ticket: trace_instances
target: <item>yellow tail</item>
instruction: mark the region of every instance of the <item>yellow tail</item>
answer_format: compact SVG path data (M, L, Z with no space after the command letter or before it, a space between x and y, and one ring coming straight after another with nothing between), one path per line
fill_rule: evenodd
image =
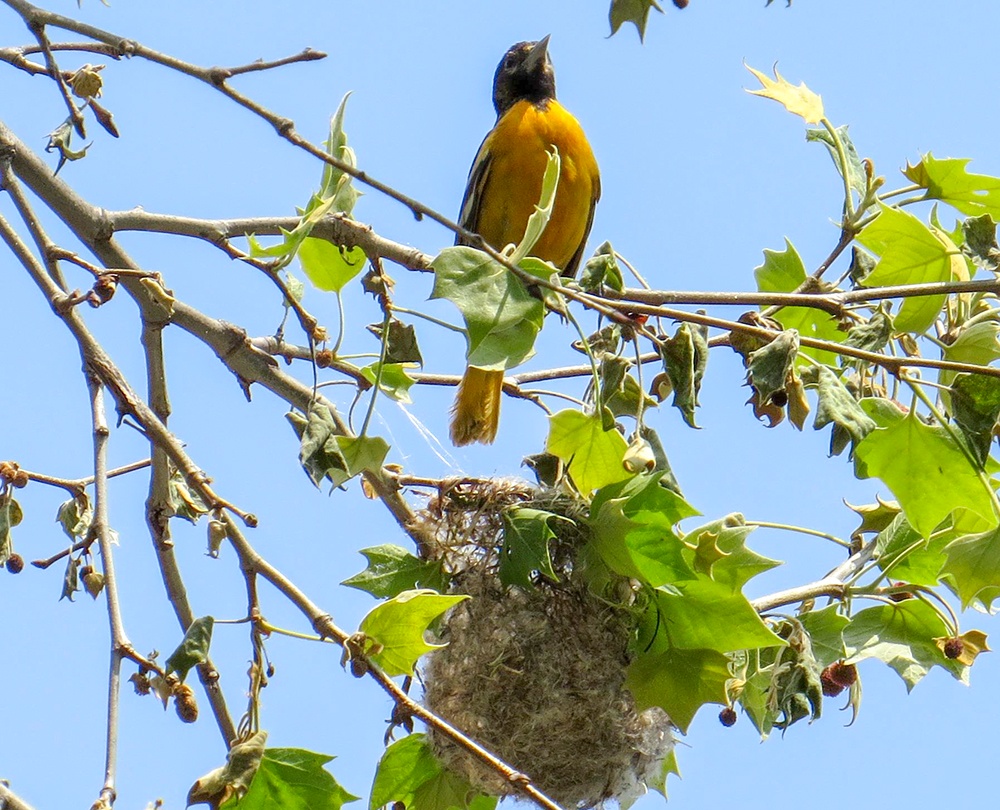
M459 387L452 413L450 432L452 443L457 446L463 446L475 442L487 444L494 442L498 429L500 405L504 372L500 370L490 370L468 366Z

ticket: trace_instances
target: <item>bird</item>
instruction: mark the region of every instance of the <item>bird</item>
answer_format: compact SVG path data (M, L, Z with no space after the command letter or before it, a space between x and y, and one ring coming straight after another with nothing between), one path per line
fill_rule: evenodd
M509 48L496 69L493 86L493 102L497 117L495 124L484 139L471 166L458 222L463 229L477 234L496 251L522 241L528 220L540 200L543 175L553 146L559 151L561 170L550 220L530 254L554 265L564 277L572 277L579 267L601 193L599 166L579 121L556 100L555 74L548 51L549 35L539 40L519 42ZM467 365L452 410L450 437L455 446L492 443L497 435L504 371ZM459 234L456 245L470 245L470 241Z

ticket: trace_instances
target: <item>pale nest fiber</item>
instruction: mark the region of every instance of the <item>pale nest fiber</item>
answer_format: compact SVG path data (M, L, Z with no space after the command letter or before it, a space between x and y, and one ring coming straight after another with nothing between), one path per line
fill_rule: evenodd
M580 518L586 507L577 500L539 492L522 483L500 482L447 493L430 505L427 519L453 577L453 592L471 595L448 614L440 631L448 646L432 654L423 673L426 706L530 778L537 787L565 807L592 807L614 798L625 807L645 791L645 782L656 777L674 742L668 717L659 708L638 713L624 682L634 619L626 606L594 595L582 581L577 553L587 538L579 524L551 520L557 538L551 542L552 562L561 582L540 581L532 591L501 585L497 572L503 510L513 503ZM501 776L440 735L429 735L438 759L484 792L501 797L515 791ZM628 593L628 583L616 583Z

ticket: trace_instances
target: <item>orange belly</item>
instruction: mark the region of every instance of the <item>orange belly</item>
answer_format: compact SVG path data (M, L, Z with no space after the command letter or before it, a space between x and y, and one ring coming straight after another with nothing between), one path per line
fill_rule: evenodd
M563 270L569 264L586 237L594 202L599 195L599 176L596 161L581 127L574 117L554 100L549 100L541 110L529 101L519 101L501 118L483 146L490 155L489 172L482 190L483 198L476 230L496 250L520 242L524 234L528 218L539 201L548 152L553 144L557 147L561 160L560 176L552 217L531 253Z

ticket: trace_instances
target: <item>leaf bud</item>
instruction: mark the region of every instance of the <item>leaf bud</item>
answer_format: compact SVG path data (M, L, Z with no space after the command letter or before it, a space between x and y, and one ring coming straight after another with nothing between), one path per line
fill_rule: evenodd
M208 556L214 559L219 558L220 549L223 542L227 536L227 531L225 523L217 519L213 519L208 522Z
M69 84L73 91L74 95L85 99L95 97L100 97L103 85L103 80L100 75L100 71L104 69L104 65L96 65L85 64L74 73L69 79Z

